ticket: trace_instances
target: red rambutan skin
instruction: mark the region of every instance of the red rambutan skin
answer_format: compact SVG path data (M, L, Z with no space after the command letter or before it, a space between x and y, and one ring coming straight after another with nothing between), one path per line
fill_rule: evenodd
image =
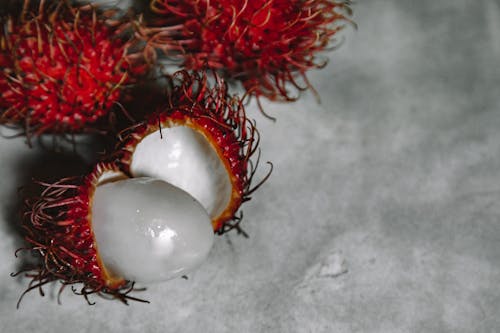
M270 172L256 185L252 187L251 183L259 163L260 152L255 163L250 158L258 151L259 135L253 121L247 118L241 101L238 97L229 95L226 85L220 77L215 76L216 83L211 88L205 74L195 73L190 74L186 71L178 71L170 77L164 104L157 107L157 111L145 120L123 131L120 136L120 141L116 154L116 164L120 165L123 172L131 176L130 168L136 146L148 135L164 128L179 126L187 126L202 134L212 146L225 166L232 184L232 196L229 204L221 214L212 220L212 225L215 232L221 234L235 228L238 232L243 232L239 226L242 216L236 214L242 203L249 200L251 195L269 176L272 170L272 163Z
M147 37L149 48L158 48L168 55L177 54L183 59L183 66L188 69L199 70L207 68L221 70L227 77L240 80L247 91L257 97L264 96L271 100L291 101L297 97L297 93L310 87L305 73L310 69L323 67L327 61L318 59L318 53L325 50L334 40L336 34L343 28L343 24L351 21L350 1L346 0L221 0L217 1L199 0L151 0L151 10L158 15L149 20L145 20L145 27L141 32ZM297 82L300 77L304 83Z
M0 122L23 127L28 134L38 135L44 133L76 133L84 130L106 115L119 100L124 86L133 82L135 75L143 72L144 68L137 62L131 62L127 55L128 41L120 38L120 26L111 26L107 24L105 18L92 7L70 8L66 1L48 2L36 9L27 6L19 16L15 15L1 20L0 35Z
M99 163L89 175L82 177L66 178L52 184L38 182L44 189L39 196L27 199L25 203L26 209L22 221L22 226L28 246L19 250L30 250L39 256L40 262L39 266L23 270L14 275L25 273L31 280L27 289L20 298L19 302L26 293L34 289L39 289L43 297L42 285L59 280L62 284L59 295L66 285L81 284L80 290L72 287L73 293L84 296L91 305L88 295L95 294L109 298L118 299L126 304L128 300L144 301L128 295L134 288L134 283L120 278L112 277L106 270L99 257L91 222L91 205L94 192L102 175L106 172L120 172L116 165L108 163Z

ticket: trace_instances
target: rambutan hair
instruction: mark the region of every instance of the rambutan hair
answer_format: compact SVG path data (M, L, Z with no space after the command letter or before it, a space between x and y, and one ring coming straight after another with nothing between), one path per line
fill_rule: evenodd
M25 0L22 9L17 12L0 18L0 123L11 125L23 129L28 136L50 133L66 134L84 132L90 129L100 120L106 117L114 106L119 103L124 87L133 83L137 77L145 72L145 63L137 53L130 55L128 51L133 41L123 33L128 23L119 20L111 22L106 14L90 5L74 7L67 1L33 1Z
M223 163L230 177L233 189L231 202L222 214L213 220L212 224L215 232L221 234L233 229L246 235L239 225L242 219L242 214L237 212L242 203L250 200L252 193L266 181L272 170L272 165L269 161L270 171L257 185L251 185L260 161L259 134L253 121L247 118L242 101L239 97L230 95L226 84L218 75L214 74L215 82L211 87L206 73L195 72L191 73L182 69L170 76L166 76L167 81L164 100L157 108L156 112L147 116L145 120L123 131L120 135L120 142L115 157L115 163L121 166L122 171L132 177L130 168L135 148L145 136L162 129L178 126L187 126L202 134L210 143ZM251 159L253 155L257 155L256 160Z
M248 93L257 97L264 96L271 100L284 101L291 101L297 98L299 92L311 87L306 75L308 70L325 66L327 61L318 57L318 53L338 44L337 34L348 23L352 23L351 1L347 0L224 0L217 1L199 0L151 0L151 10L155 15L143 20L139 33L147 42L146 52L149 57L155 56L154 49L161 50L165 55L180 58L183 66L187 69L198 70L208 68L220 71L227 78L241 81Z
M32 290L37 289L44 295L42 287L46 284L55 281L61 282L58 298L67 285L71 285L71 289L75 294L82 295L88 303L92 304L88 296L94 294L107 298L119 300L126 304L130 300L143 302L147 301L131 296L131 292L144 289L136 289L134 282L110 277L99 256L91 224L91 205L94 192L102 175L106 172L119 172L117 167L109 163L99 163L88 176L65 178L52 184L37 182L43 189L38 196L28 198L25 202L25 210L21 224L28 246L19 250L29 250L39 259L37 265L22 270L12 276L24 273L31 281L27 289L21 296L18 303L18 308L24 294Z

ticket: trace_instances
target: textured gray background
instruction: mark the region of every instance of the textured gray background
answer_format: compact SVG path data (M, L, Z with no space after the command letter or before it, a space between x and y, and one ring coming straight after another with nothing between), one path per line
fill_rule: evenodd
M93 308L68 291L62 296L63 306L56 305L52 288L44 299L35 292L27 295L19 311L14 306L26 282L8 277L18 266L12 252L20 245L11 225L16 188L46 163L36 150L29 150L21 139L0 141L0 332L16 332L286 332L500 332L500 1L359 0L355 6L355 19L361 28L349 34L345 45L334 53L327 69L310 75L322 98L321 106L308 94L296 104L268 106L268 111L279 119L276 124L262 118L253 106L249 110L258 120L262 136L263 159L273 161L276 168L271 178L244 208L246 218L244 226L252 238L246 239L234 234L218 238L209 260L186 281L181 279L150 287L143 295L153 303L127 306L99 299Z

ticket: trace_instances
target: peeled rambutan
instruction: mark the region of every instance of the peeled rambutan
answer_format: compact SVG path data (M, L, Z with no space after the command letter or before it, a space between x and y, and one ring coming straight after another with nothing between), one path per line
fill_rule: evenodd
M145 71L144 63L139 57L127 55L131 40L121 35L125 23L107 24L107 19L101 12L90 6L72 8L67 1L25 1L24 7L20 14L11 14L1 19L0 26L0 123L13 125L24 129L27 135L37 135L45 133L74 133L83 132L108 114L113 106L118 103L124 87L132 83L137 76Z
M184 68L197 70L208 68L219 70L227 77L241 81L245 89L251 94L257 97L264 96L271 100L295 100L297 91L307 89L310 85L305 74L308 70L325 66L325 60L318 59L318 53L335 43L335 38L346 22L351 22L350 0L229 0L224 1L190 0L185 1L171 0L152 0L150 7L155 14L152 18L144 20L145 27L140 32L147 37L149 48L161 49L167 56L178 55L182 60Z
M26 233L27 249L39 254L39 265L24 271L32 280L26 292L43 286L47 283L58 280L62 283L61 292L65 285L82 284L81 289L71 288L75 293L83 295L89 303L88 295L94 294L120 300L125 303L131 300L142 300L130 295L136 282L147 283L162 281L183 275L201 264L210 251L215 233L221 234L232 229L243 232L239 226L242 216L236 212L269 175L253 187L249 186L259 161L252 162L251 156L257 151L258 135L253 122L247 119L240 100L235 96L228 95L226 85L216 76L216 84L211 88L205 75L180 71L169 77L164 104L145 120L123 131L117 150L111 157L113 162L99 163L88 176L68 178L52 184L41 183L45 188L40 195L26 201L26 211L22 225Z
M247 118L241 101L238 97L229 95L225 82L215 74L215 85L211 88L206 74L192 73L185 71L178 71L171 76L167 85L164 103L158 106L157 110L143 121L122 132L121 139L116 155L117 162L125 173L132 177L144 176L158 178L170 183L188 192L203 205L211 217L214 230L219 233L223 233L233 228L239 229L240 216L237 212L242 203L250 199L250 195L266 180L270 173L260 182L252 188L251 183L260 159L258 157L254 163L251 158L258 150L259 137L254 122Z
M38 253L39 265L21 271L32 280L23 295L34 289L39 289L43 297L43 285L57 280L62 283L59 295L67 285L72 285L73 292L83 296L91 304L88 295L95 294L112 299L118 299L126 304L130 300L148 302L130 295L135 289L135 280L145 283L163 281L185 274L201 264L210 251L213 241L213 233L208 215L202 206L187 193L163 181L150 178L128 178L112 164L101 163L87 176L64 179L53 184L41 183L45 188L39 197L32 198L26 201L27 210L22 223L28 247L22 249ZM73 284L82 286L78 290Z

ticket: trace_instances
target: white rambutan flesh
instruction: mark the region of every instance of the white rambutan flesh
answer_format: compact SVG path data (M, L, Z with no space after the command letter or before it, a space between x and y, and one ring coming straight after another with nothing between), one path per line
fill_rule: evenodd
M199 132L187 126L176 126L156 131L143 138L136 146L130 168L131 174L135 177L146 176L158 178L170 183L187 192L199 201L209 214L211 218L218 216L225 210L231 200L232 186L227 170L218 154L208 140Z
M210 218L201 204L189 194L175 186L155 178L141 177L108 182L97 186L93 198L91 213L91 221L98 252L104 266L110 275L144 283L163 281L183 275L198 267L208 255L214 240L214 235Z

